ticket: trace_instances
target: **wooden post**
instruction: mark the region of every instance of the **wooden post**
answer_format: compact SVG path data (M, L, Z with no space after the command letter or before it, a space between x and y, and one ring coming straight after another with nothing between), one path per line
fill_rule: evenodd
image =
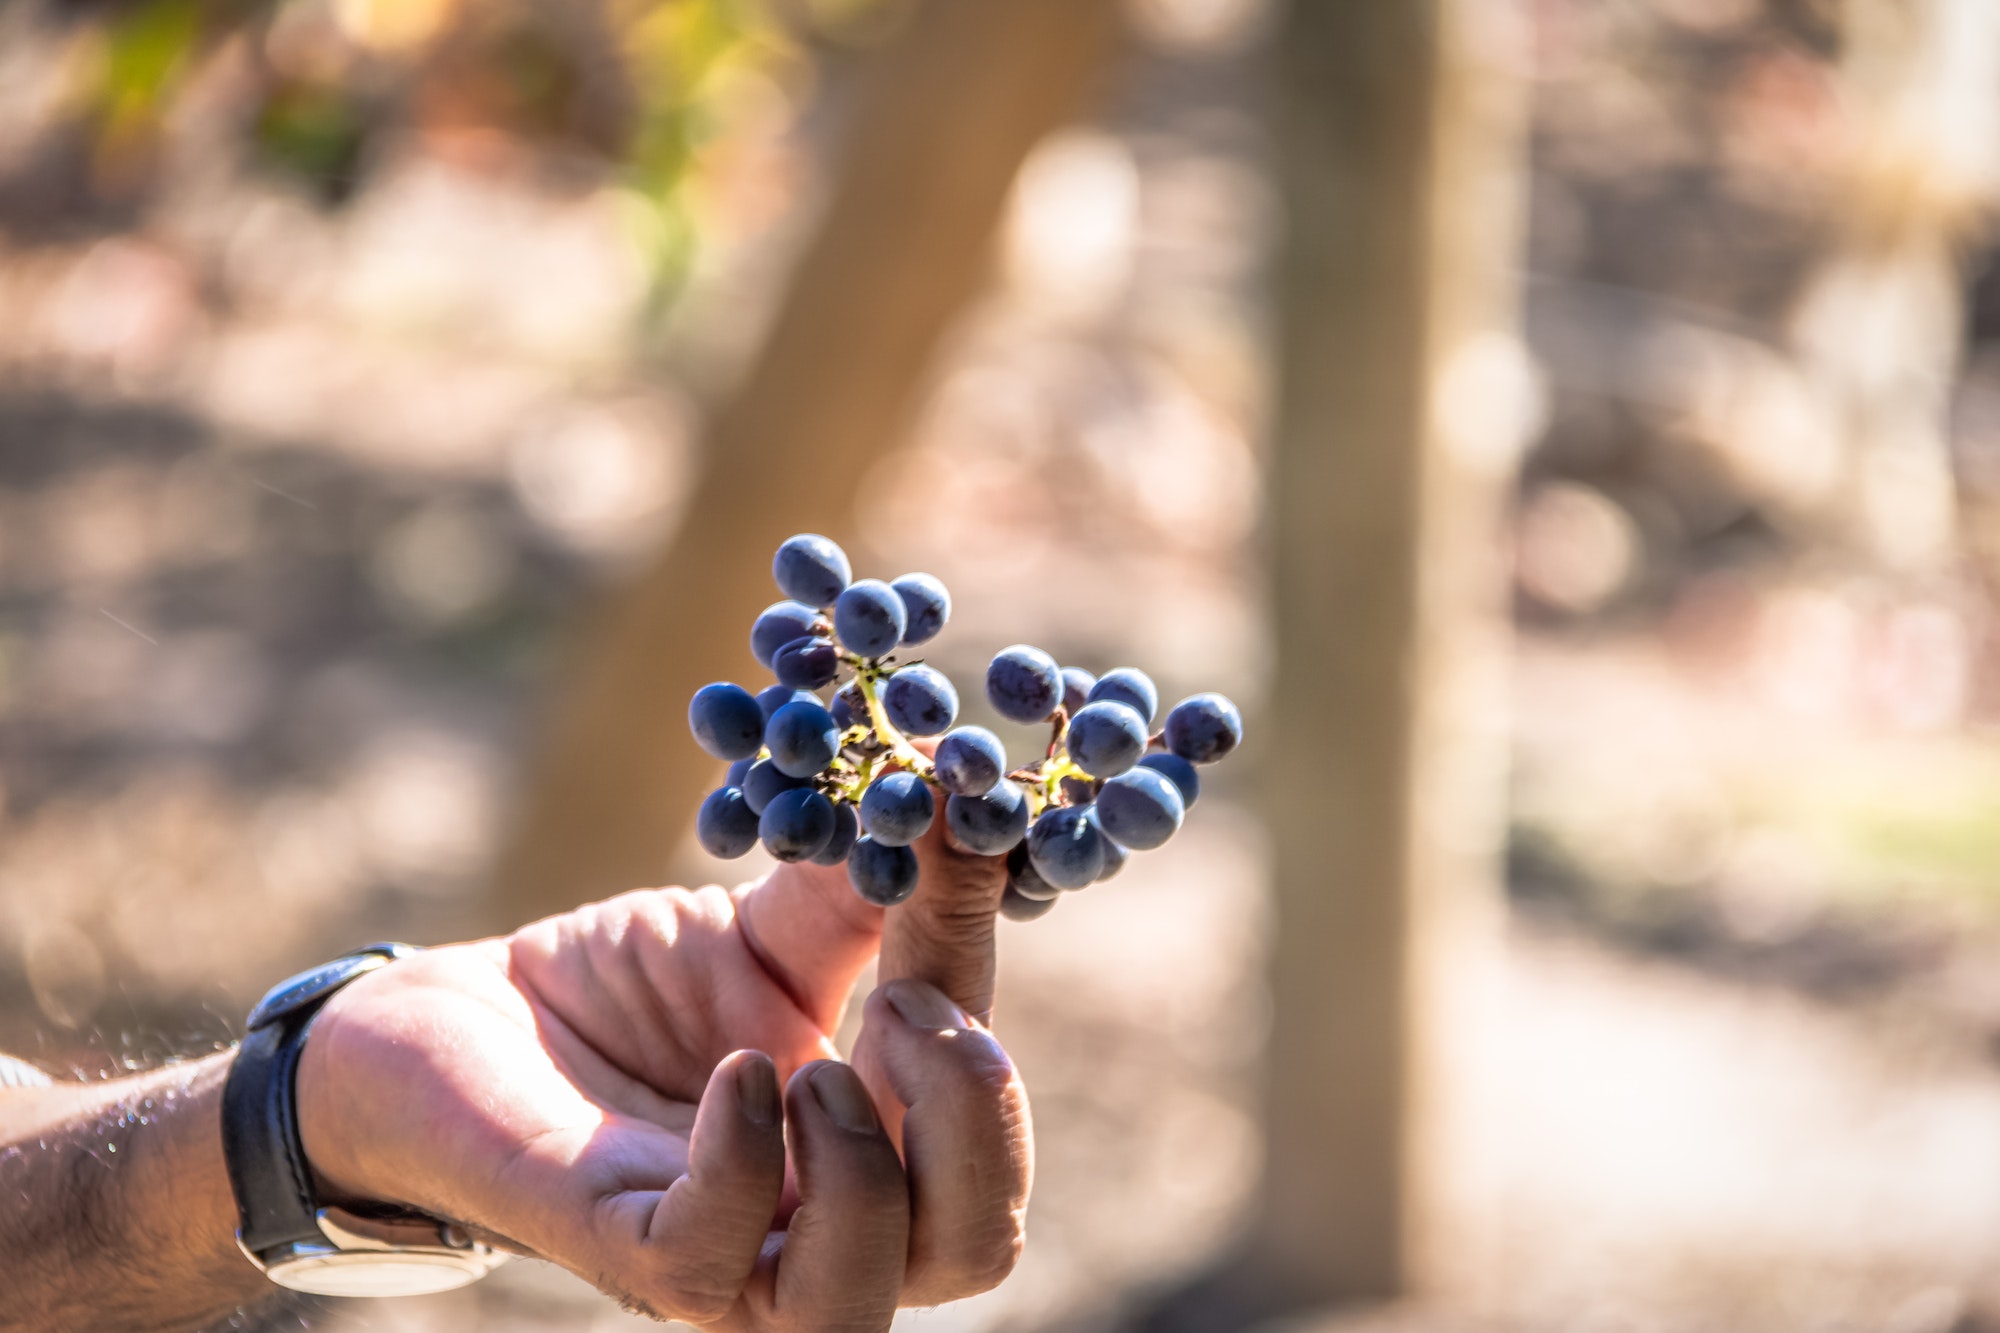
M705 471L678 531L651 570L608 598L585 628L549 707L542 749L527 774L517 820L496 874L497 925L517 922L603 894L660 881L701 794L717 773L686 733L685 702L706 680L749 677L748 625L775 596L768 555L784 537L801 530L843 532L852 524L859 482L875 459L899 445L936 345L987 276L990 242L1018 168L1036 142L1076 114L1114 56L1119 30L1114 0L935 0L922 6L882 56L857 113L824 220L801 261L761 353L707 434Z
M1493 916L1504 754L1501 506L1534 384L1512 329L1520 81L1511 67L1514 14L1501 0L1294 0L1276 44L1278 161L1289 229L1278 267L1278 389L1271 494L1277 672L1264 724L1265 807L1274 833L1276 925L1270 975L1275 1011L1267 1090L1267 1163L1248 1265L1279 1302L1296 1305L1393 1296L1456 1279L1473 1247L1456 1194L1469 1175L1452 1148L1439 1031L1461 1014L1482 923Z

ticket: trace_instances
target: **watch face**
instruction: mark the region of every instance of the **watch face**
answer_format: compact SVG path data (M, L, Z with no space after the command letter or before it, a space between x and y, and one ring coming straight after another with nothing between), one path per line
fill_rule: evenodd
M454 1289L475 1281L493 1267L490 1260L467 1254L340 1252L298 1258L273 1264L266 1271L271 1280L290 1289L319 1295L370 1297L425 1295Z

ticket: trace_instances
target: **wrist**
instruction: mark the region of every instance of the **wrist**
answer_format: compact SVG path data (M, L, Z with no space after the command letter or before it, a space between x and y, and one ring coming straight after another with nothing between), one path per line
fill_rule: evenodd
M353 1057L357 1042L347 1016L365 1002L367 989L380 981L385 969L359 978L334 995L314 1018L301 1051L295 1082L295 1103L301 1144L316 1197L324 1204L407 1204L411 1180L392 1169L383 1170L383 1149L394 1141L389 1132L371 1124L366 1091L371 1085L367 1068Z

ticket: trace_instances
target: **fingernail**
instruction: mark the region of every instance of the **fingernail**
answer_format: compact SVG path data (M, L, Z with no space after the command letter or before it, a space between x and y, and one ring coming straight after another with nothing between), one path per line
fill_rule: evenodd
M774 1068L768 1059L754 1058L742 1062L736 1073L740 1106L745 1117L758 1126L768 1128L778 1124L781 1113L781 1098Z
M816 1096L831 1118L844 1129L858 1133L872 1133L880 1131L880 1123L865 1089L851 1070L844 1066L830 1063L815 1069L809 1077Z
M971 1026L971 1019L939 989L922 982L900 979L888 983L885 989L886 997L899 1016L912 1025L932 1029L966 1028Z

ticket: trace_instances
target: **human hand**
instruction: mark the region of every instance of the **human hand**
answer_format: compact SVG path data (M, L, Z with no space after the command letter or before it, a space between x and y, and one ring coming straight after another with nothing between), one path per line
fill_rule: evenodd
M953 851L940 824L918 845L922 876L912 900L885 913L856 897L839 867L786 866L746 889L644 890L530 925L510 937L433 950L374 972L338 993L317 1020L298 1075L301 1136L328 1197L398 1202L453 1220L562 1265L649 1314L735 1330L886 1329L898 1304L933 1304L982 1291L1006 1276L1018 1254L1032 1162L1025 1094L1004 1052L983 1026L993 1003L993 920L1006 875L1002 861ZM854 1068L839 1063L829 1039L856 976L879 951L881 984L868 1001Z

